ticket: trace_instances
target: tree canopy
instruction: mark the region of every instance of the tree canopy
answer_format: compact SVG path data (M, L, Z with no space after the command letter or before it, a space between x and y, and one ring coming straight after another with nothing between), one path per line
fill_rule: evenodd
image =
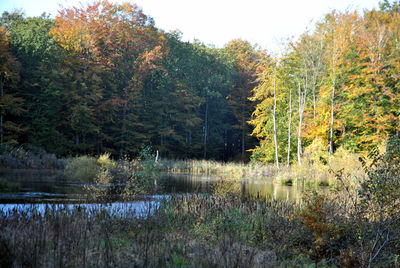
M98 1L85 6L61 9L55 20L44 14L39 17L27 17L21 12L4 12L0 20L0 123L1 143L18 144L31 143L57 155L96 154L107 152L119 157L135 155L146 144L159 151L162 157L175 158L199 158L246 161L250 159L276 163L300 161L304 148L315 142L320 142L329 156L340 147L356 152L364 152L378 145L399 132L400 16L398 2L383 2L378 10L372 10L362 13L333 11L316 23L314 31L307 31L298 38L290 41L281 57L272 57L265 51L241 39L232 40L222 48L207 46L198 41L183 42L178 31L167 33L157 28L153 20L133 3L116 4L106 1Z

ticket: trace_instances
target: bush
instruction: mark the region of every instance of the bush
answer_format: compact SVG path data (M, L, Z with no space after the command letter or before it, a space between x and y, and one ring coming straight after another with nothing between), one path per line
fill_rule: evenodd
M100 167L97 162L96 158L87 156L81 156L72 159L65 168L64 173L68 178L81 182L94 182L100 170Z
M115 161L110 158L110 154L104 154L100 156L95 164L98 167L91 169L95 173L93 182L95 183L85 187L89 195L89 198L102 201L108 201L121 199L126 201L134 199L138 194L147 194L151 192L154 187L151 183L151 179L159 175L158 169L154 160L154 156L149 147L144 147L140 153L138 160L130 160L126 158Z
M110 158L111 154L109 153L105 153L101 155L100 155L98 159L97 160L98 165L103 168L110 168L114 166L115 166L115 162L111 159Z

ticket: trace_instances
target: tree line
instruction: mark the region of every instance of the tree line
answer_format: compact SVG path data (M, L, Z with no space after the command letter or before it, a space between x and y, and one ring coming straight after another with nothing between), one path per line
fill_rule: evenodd
M366 10L362 13L332 11L314 25L314 30L305 32L297 39L290 40L282 56L275 57L244 40L234 39L222 48L207 46L198 41L184 43L178 31L167 33L155 27L154 21L134 4L114 4L104 0L85 6L61 9L54 20L45 14L39 17L27 17L21 12L4 12L0 20L0 130L1 144L32 144L58 155L97 154L109 152L118 157L136 155L143 146L149 145L163 157L174 158L198 158L222 160L255 160L280 164L301 163L304 150L321 150L321 160L327 163L339 147L354 152L364 152L399 133L400 13L399 2L382 1L378 10Z
M244 160L249 158L248 149L254 147L256 139L250 136L251 129L248 123L253 106L248 99L255 82L257 66L266 56L265 52L240 39L229 42L225 47L220 49L202 44L198 41L191 43L182 41L179 32L166 33L155 27L153 19L144 14L140 8L133 4L115 4L105 1L99 1L87 6L61 9L54 20L45 14L39 17L26 17L20 12L4 12L0 20L1 121L0 125L1 143L16 144L30 143L58 155L97 154L107 151L116 156L136 155L142 146L150 146L164 157L173 158L203 158L223 160L237 159Z

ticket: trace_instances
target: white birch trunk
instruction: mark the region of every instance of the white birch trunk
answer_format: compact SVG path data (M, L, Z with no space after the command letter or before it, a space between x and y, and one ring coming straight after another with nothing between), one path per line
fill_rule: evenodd
M306 88L305 88L303 93L301 90L301 86L299 82L298 86L299 98L299 119L298 136L298 140L297 153L298 161L299 165L301 165L302 147L301 137L302 125L303 115L306 97Z
M273 115L274 133L275 151L276 166L279 170L279 166L278 149L277 135L276 118L276 105L277 107L276 101L277 103L276 96L276 68L274 71L274 106Z
M288 146L287 163L288 168L290 165L290 159L291 141L291 124L292 106L292 90L290 89L289 107L289 115L288 132Z

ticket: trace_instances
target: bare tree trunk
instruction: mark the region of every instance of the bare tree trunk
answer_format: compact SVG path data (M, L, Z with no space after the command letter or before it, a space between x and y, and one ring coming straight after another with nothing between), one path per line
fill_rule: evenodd
M331 158L333 153L333 140L334 122L334 103L336 80L336 76L335 69L333 69L333 82L331 98L331 118L330 131L330 135L329 154L329 162L331 162Z
M288 146L287 163L288 168L290 165L290 159L291 141L291 124L292 106L292 90L290 89L289 107L289 115L288 132Z
M302 114L299 119L299 123L298 138L298 143L297 150L298 162L300 166L301 164L302 147L301 142L301 134L302 118Z
M204 128L204 147L203 158L206 159L207 155L207 146L208 130L208 99L206 101L205 113Z
M155 163L157 163L159 158L159 151L157 150L156 152Z
M276 82L276 68L275 66L274 75L274 106L273 115L274 133L275 150L276 166L279 170L279 165L278 150L277 135L276 118Z
M306 90L307 82L306 82L304 90L304 92L301 91L301 87L300 83L298 84L299 100L299 120L298 139L298 143L297 150L298 162L300 166L301 164L302 149L301 134L302 126L303 114L305 106L306 98Z

